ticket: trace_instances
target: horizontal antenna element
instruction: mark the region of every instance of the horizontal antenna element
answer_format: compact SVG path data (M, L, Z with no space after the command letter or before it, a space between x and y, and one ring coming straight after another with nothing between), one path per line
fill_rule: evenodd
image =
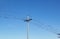
M30 22L32 20L28 15L27 18L23 21L26 22Z

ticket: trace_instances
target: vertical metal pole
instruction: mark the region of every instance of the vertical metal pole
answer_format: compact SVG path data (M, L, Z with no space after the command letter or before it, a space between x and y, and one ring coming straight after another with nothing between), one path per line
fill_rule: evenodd
M28 21L27 22L27 39L29 39L29 24L30 20L29 19L30 19L28 15L27 18Z
M29 39L29 22L27 22L27 39Z
M28 18L30 17L28 15L27 18L23 21L27 22L27 39L29 39L29 24L32 19Z

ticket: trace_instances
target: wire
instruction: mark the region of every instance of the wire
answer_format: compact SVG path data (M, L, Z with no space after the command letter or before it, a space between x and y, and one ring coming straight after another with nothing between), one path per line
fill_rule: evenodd
M52 32L56 34L57 34L56 30L57 32L57 29L54 29L53 26L42 23L37 20L34 20L33 24L36 25L36 26L46 30L50 32Z
M24 19L17 18L19 17L9 16L0 16L0 18L11 19L23 20Z

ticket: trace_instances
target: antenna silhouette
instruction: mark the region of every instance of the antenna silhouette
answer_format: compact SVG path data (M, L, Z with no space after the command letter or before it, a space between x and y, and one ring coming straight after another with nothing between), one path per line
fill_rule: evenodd
M59 33L56 33L56 29L54 29L54 27L51 26L51 25L50 26L49 25L48 26L47 25L45 26L45 24L44 23L40 23L39 20L35 20L33 19L34 20L34 23L33 23L34 25L38 26L43 29L46 27L46 29L45 30L52 32L58 35L58 38L60 38L60 32ZM31 27L29 25L30 25L30 21L33 20L28 16L26 17L26 19L24 19L24 22L27 22L27 39L29 39L29 28ZM0 16L1 18L9 18L8 16ZM19 19L20 20L23 20L19 18L13 17L13 19ZM49 29L51 29L51 31ZM11 17L10 17L11 20ZM45 26L45 27L44 26ZM57 30L58 31L58 30Z
M27 18L23 21L26 22L27 22L27 39L29 39L29 26L31 20L32 20L28 15Z

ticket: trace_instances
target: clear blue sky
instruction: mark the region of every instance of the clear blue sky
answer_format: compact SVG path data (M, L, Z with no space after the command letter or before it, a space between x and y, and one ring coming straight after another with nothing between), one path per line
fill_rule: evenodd
M41 29L41 27L37 27L39 26L34 24L31 22L39 22L40 21L46 25L50 25L54 27L54 28L58 28L59 30L60 26L60 0L0 0L0 16L3 16L1 17L0 18L0 39L26 39L26 23L23 22L23 20L19 20L14 18L15 17L22 19L24 19L28 14L33 20L34 18L34 20L31 21L30 26L30 39L58 39L56 34L52 33L56 31L54 29L53 32L49 32L53 30L52 29L46 30L45 31L46 26L44 26L44 29ZM2 18L6 16L10 17L6 19L4 18ZM36 20L38 21L33 21ZM38 24L39 23L37 23L37 24Z

